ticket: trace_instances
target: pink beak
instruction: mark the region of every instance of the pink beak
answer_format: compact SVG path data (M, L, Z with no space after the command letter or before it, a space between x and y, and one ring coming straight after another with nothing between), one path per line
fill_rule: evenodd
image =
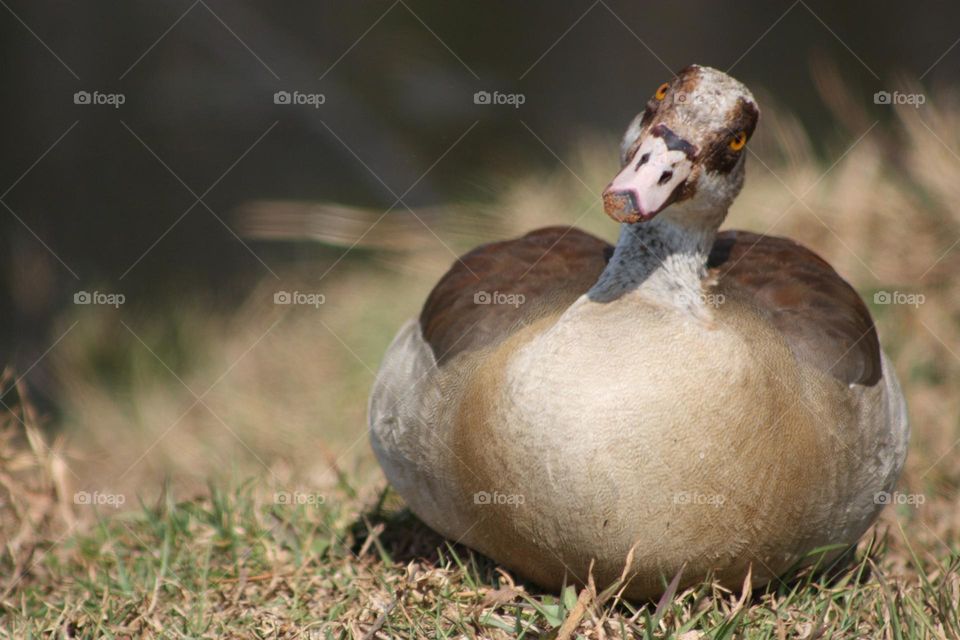
M604 210L611 218L622 223L635 223L649 220L672 202L676 189L690 176L694 165L684 150L670 150L662 136L648 134L630 161L606 188L603 194Z

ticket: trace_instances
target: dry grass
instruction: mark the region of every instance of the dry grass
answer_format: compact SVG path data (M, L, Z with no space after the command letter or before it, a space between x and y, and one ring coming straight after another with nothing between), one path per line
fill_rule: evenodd
M522 583L464 548L448 546L395 504L370 454L364 433L366 396L378 359L401 321L416 313L426 293L457 252L486 239L516 234L542 224L575 223L610 239L616 231L600 214L596 193L615 170L612 139L586 141L564 159L570 168L507 183L493 204L466 206L436 224L444 243L426 241L405 222L386 221L418 238L415 251L385 250L363 264L345 260L318 285L317 279L340 253L262 284L240 310L227 316L209 314L200 300L186 300L162 317L85 309L62 319L62 329L77 325L51 355L66 385L58 445L49 450L26 404L15 406L0 439L0 533L5 541L1 608L11 638L45 634L195 637L457 637L560 636L613 637L960 637L957 603L960 598L960 448L960 281L952 276L960 270L960 104L950 95L929 96L923 109L897 108L879 125L826 74L820 81L838 116L836 139L812 143L793 117L769 107L751 153L748 182L726 225L794 237L825 256L870 302L884 345L896 365L910 406L913 434L900 491L924 502L889 507L848 564L826 575L809 573L754 593L725 593L708 584L645 607L623 602L612 592L566 590L559 598ZM271 298L277 289L323 292L327 300L320 309L275 306ZM123 510L73 504L75 491L124 498ZM919 306L873 304L876 292L922 293ZM297 492L305 504L278 504L275 495Z

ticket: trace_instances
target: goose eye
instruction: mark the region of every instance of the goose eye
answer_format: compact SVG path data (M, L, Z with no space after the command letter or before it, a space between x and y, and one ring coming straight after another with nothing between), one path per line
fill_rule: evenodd
M730 140L729 144L729 148L734 151L738 151L742 149L745 145L747 140L747 136L745 132L741 131L734 135Z
M664 83L659 86L655 94L655 98L659 101L662 101L665 97L669 88L669 83Z

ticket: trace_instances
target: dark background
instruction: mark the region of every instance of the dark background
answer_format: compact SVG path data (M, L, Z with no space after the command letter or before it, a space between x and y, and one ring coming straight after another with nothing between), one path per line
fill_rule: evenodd
M816 133L834 126L811 81L810 67L825 55L866 102L877 89L892 88L899 74L916 79L947 54L921 81L926 85L957 83L960 47L947 51L960 35L960 5L948 2L553 2L295 2L228 3L221 0L161 2L137 0L68 2L3 0L0 15L4 86L0 229L0 360L26 368L49 346L51 321L77 290L117 290L160 312L187 292L208 296L211 305L228 306L269 269L309 249L250 243L258 259L235 237L233 213L239 204L261 198L308 199L386 208L413 183L476 121L480 122L403 200L412 207L490 197L501 180L558 162L531 134L524 122L561 156L584 131L619 132L670 72L693 62L728 69L751 87L761 87ZM524 93L523 107L474 105L477 90ZM325 94L321 108L273 104L277 90ZM73 104L77 90L124 93L122 107Z

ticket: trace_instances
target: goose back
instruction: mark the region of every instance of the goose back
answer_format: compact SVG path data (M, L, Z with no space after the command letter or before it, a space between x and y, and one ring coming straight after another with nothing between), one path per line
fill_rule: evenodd
M428 297L419 319L423 338L431 348L439 366L461 353L496 346L522 327L563 312L596 282L613 252L611 244L573 227L555 226L535 230L519 238L480 246L461 257L440 280ZM752 307L778 330L797 359L816 367L845 384L875 385L882 373L879 343L870 314L859 295L829 264L812 251L789 239L729 229L718 234L708 260L708 279L727 298Z

